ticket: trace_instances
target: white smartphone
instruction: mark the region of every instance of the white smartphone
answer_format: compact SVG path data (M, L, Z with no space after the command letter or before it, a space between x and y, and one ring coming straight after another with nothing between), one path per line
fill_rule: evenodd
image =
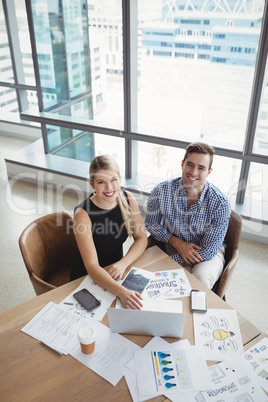
M191 290L191 311L196 312L206 312L207 310L207 305L206 292L201 290Z

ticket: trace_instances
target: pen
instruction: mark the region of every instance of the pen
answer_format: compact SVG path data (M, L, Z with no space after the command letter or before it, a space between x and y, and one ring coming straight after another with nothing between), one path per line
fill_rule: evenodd
M52 347L46 343L42 341L40 342L58 354L61 355L63 354L61 351L56 349Z

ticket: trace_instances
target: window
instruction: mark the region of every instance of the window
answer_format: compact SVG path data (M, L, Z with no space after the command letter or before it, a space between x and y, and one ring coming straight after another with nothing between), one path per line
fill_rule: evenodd
M41 115L32 115L33 121L41 121L46 129L42 134L48 138L48 152L67 157L88 160L98 153L108 152L114 154L126 171L126 178L138 178L138 182L143 184L142 191L150 191L150 184L178 174L178 168L185 146L190 142L197 140L207 142L216 147L215 170L211 179L221 183L221 187L229 196L233 203L246 204L248 198L254 199L251 217L257 201L266 200L267 189L263 186L262 195L253 189L255 176L258 183L267 173L268 98L266 92L268 85L266 47L262 44L268 41L268 35L263 16L264 0L259 0L257 8L235 9L236 2L230 2L228 8L218 6L207 0L192 1L190 7L186 7L187 0L180 1L180 6L172 9L154 0L106 0L88 1L90 13L86 13L85 0L62 2L59 8L46 0L30 0L34 22L33 31L37 54L33 53L34 63L38 68L42 93ZM18 95L24 89L28 112L30 106L38 103L28 39L22 47L23 38L28 35L24 9L21 1L14 0L16 5L17 35L21 48L20 57L23 62L24 81L15 82L14 61L9 52L10 47L3 12L0 7L1 30L0 53L1 67L0 98L1 108L12 112L21 111ZM11 38L16 37L16 32L11 30ZM6 5L13 1L2 0ZM27 90L18 86L26 84ZM51 125L51 112L54 117Z

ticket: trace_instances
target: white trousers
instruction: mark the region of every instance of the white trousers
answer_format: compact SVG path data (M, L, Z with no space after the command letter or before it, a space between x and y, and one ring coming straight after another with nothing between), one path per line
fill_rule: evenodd
M225 261L224 254L225 256L225 248L221 247L216 255L210 260L191 265L182 265L185 269L196 277L209 288L211 289L215 283L220 277L222 273Z

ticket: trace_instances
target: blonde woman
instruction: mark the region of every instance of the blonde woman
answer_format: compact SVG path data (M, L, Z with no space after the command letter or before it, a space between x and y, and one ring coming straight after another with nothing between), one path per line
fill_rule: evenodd
M99 285L119 297L125 308L140 309L142 297L138 292L128 290L118 283L127 267L143 253L147 244L147 237L143 223L136 200L130 192L120 190L121 179L118 165L114 158L108 155L102 155L94 158L90 165L90 184L95 192L75 208L74 221L74 232L80 253L73 264L71 275L72 280L87 274ZM124 257L122 246L128 236L133 236L134 241Z

